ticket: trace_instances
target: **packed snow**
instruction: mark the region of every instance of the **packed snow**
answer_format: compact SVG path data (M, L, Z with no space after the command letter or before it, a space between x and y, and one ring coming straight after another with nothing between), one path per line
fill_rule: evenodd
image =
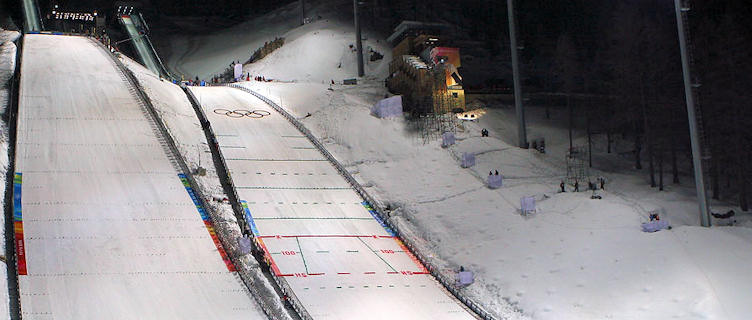
M273 273L288 283L308 313L316 319L389 319L393 318L430 319L473 319L459 303L453 300L414 258L371 215L356 192L318 150L286 119L265 103L249 94L236 89L192 87L213 126L240 198L247 203L256 237L270 259ZM247 112L254 112L255 117L238 115ZM242 110L233 115L226 112L233 110Z
M206 197L226 198L223 190L203 131L193 108L184 91L177 85L163 79L143 66L125 56L119 56L125 65L132 71L147 94L190 169L196 171L201 168L206 170L206 175L195 174L194 177ZM227 250L229 254L236 257L238 272L247 272L252 279L249 279L249 285L261 287L262 295L272 291L275 296L255 297L263 300L270 312L278 319L287 319L282 315L284 306L280 298L274 292L273 284L264 276L255 258L249 254L243 255L235 246L237 237L241 236L241 231L229 203L214 201L210 199L205 199L215 223L215 230L228 246ZM264 315L256 314L260 318Z
M250 81L242 84L271 98L301 120L375 197L392 209L392 221L425 240L425 254L434 256L434 263L451 271L463 266L476 273L476 282L462 292L504 318L561 319L746 319L752 311L752 274L746 270L752 260L752 224L747 214L738 215L736 226L725 226L726 222L716 220L713 228L700 228L692 177L684 173L681 185L669 185L664 193L648 187L645 171L635 171L619 153L606 154L603 137L595 136L595 169L591 170L591 177L606 177L605 189L597 192L603 199L591 199L591 192L558 192L560 182L566 174L564 152L568 146L564 112L554 110L552 120L545 120L542 106L528 106L529 138L546 138L547 154L517 148L514 109L498 102L480 101L479 120L462 122L457 134L458 144L443 150L438 140L425 144L406 119L378 119L368 113L372 105L387 95L377 69L368 70L373 79L355 86L329 85L329 79L340 79L344 74L336 67L349 47L346 41L318 47L316 54L306 54L305 44L323 40L327 34L344 34L350 30L345 23L339 26L327 21L286 30L267 16L236 27L192 40L202 54L187 50L173 52L170 64L188 72L207 75L220 71L230 60L246 57L237 52L257 48L260 40L244 26L260 26L259 33L274 36L286 33L292 41L257 63L244 67L249 73L296 83ZM661 219L669 221L673 229L644 234L640 228L653 210L661 211ZM534 196L539 210L528 217L520 215L520 197ZM501 189L489 190L484 183L490 170L499 170L504 180ZM466 169L460 168L460 156L464 151L476 154L476 166ZM226 61L202 61L209 53ZM577 133L575 145L584 145L585 137ZM615 148L627 151L626 143L617 140ZM481 128L488 128L490 137L480 138ZM713 203L715 209L733 207L724 203ZM342 66L354 75L353 66Z
M87 319L168 318L264 318L250 295L231 268L223 262L209 231L168 156L155 128L104 50L88 38L44 35L26 35L19 112L17 170L23 174L22 188L25 253L28 274L19 271L21 302L24 317L33 318Z
M252 66L244 70L253 74L286 81L302 81L329 82L333 79L338 82L355 76L354 60L356 55L349 46L355 44L355 36L352 24L352 14L340 8L352 6L352 2L345 0L307 1L306 14L308 23L300 27L300 14L299 3L295 2L266 14L227 29L186 34L172 31L165 35L156 34L153 39L158 51L165 52L162 57L167 67L178 77L208 79L212 76L220 73L234 62L245 63L255 50L278 37L285 37L285 45L264 59L267 63ZM363 45L367 70L381 74L388 71L388 63L391 59L391 51L383 36L364 28L363 33ZM386 56L381 60L373 64L367 58L371 48ZM288 67L283 68L268 68L264 66L283 61Z
M6 114L10 105L9 97L10 83L15 68L16 48L14 41L20 36L19 32L15 31L0 29L0 109L4 115L1 119L7 119ZM0 175L5 176L9 165L8 146L8 123L4 120L0 126L1 133L0 134ZM7 269L3 263L0 269L0 300L6 303L0 303L0 317L9 317L7 279ZM0 247L5 249L5 239L4 235L5 227L0 232ZM0 194L4 195L6 184L2 183L0 186ZM0 215L0 225L4 226L5 214ZM3 206L4 198L0 199L0 206Z
M419 232L431 245L430 250L438 255L436 262L450 268L462 266L477 273L476 283L463 291L501 316L516 316L510 305L521 310L524 316L536 319L612 318L617 319L744 319L751 310L746 301L752 297L752 275L745 271L752 255L747 249L752 241L749 217L739 217L738 227L700 228L692 185L669 186L664 193L649 188L640 172L622 169L627 161L601 151L598 156L615 171L591 171L592 177L605 176L607 181L601 200L590 199L591 192L558 192L559 183L566 174L563 151L568 144L565 129L543 119L543 108L530 107L531 136L547 137L547 155L514 147L516 130L513 109L502 106L484 110L478 122L464 122L457 136L459 144L443 150L438 140L425 145L404 119L379 119L369 114L369 107L385 93L378 82L356 86L336 86L332 92L323 85L250 82L245 85L280 101L324 141L329 142L327 147L382 202L396 209L393 218ZM640 231L640 224L648 220L648 211L661 210L674 229L651 234ZM538 213L525 217L520 215L520 199L524 196L534 196L538 201ZM487 189L485 182L490 170L500 170L505 185L499 190ZM460 156L464 151L476 154L477 165L469 169L460 168ZM489 128L490 137L480 138L481 128Z

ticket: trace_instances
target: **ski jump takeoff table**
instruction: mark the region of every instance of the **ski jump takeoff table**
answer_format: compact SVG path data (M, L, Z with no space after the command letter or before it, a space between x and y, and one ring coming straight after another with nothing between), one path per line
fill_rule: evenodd
M192 87L211 123L252 229L268 260L275 275L286 280L309 314L316 319L470 319L474 318L437 283L422 265L393 234L375 219L370 208L339 174L332 164L289 122L265 103L242 91L223 87ZM270 115L256 118L228 116L214 110L266 110Z
M192 190L170 161L154 125L105 51L88 38L32 34L25 37L20 91L16 163L17 173L14 180L14 220L19 261L19 288L23 319L265 319L229 263L225 263L221 246L215 241L211 222L199 204L192 201Z

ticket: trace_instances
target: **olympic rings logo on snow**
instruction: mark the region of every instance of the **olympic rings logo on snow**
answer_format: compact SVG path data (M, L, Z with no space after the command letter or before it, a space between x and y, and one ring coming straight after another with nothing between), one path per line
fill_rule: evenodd
M216 114L223 115L233 118L241 118L245 117L254 118L262 118L266 116L270 116L271 114L270 112L263 110L252 110L238 109L234 110L224 109L219 108L212 111Z

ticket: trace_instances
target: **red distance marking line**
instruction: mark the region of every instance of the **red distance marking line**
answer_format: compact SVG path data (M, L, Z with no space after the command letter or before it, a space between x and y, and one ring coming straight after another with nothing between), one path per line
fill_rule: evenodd
M309 277L310 276L325 275L325 273L308 273Z
M364 274L375 274L375 272L364 272Z
M396 238L392 236L368 235L287 235L283 236L277 235L268 235L264 236L256 236L260 239L269 238L324 238Z
M399 274L399 272L387 272L387 274Z
M264 252L264 256L269 260L271 267L276 276L293 276L290 274L281 274L280 270L279 269L271 255L269 251L265 245L262 239L259 239L257 236L258 242Z
M395 240L402 249L411 259L418 267L420 269L419 273L417 272L412 272L415 274L427 274L429 273L427 269L423 265L412 253L404 244L403 242L396 238L395 239Z
M352 273L346 272L339 272L336 274L341 275L351 274Z

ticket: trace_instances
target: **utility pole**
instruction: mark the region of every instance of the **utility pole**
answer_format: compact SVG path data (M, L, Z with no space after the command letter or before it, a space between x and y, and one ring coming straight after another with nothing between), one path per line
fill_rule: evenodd
M509 25L510 45L513 71L514 87L515 104L518 121L518 144L520 148L528 148L526 136L526 128L524 111L522 103L521 90L518 59L515 22L514 17L514 13L513 0L507 0L508 21Z
M354 12L354 19L356 35L357 62L358 72L358 77L364 77L364 65L362 49L362 42L360 22L359 19L358 0L353 0Z
M681 0L674 0L681 57L685 95L689 124L693 162L696 190L700 212L701 225L705 227L710 227L711 223L707 199L707 195L705 187L701 155L700 137L698 131L698 123L695 111L695 105L691 80L689 55L687 49L687 42L682 11L688 11L688 8L682 8Z

